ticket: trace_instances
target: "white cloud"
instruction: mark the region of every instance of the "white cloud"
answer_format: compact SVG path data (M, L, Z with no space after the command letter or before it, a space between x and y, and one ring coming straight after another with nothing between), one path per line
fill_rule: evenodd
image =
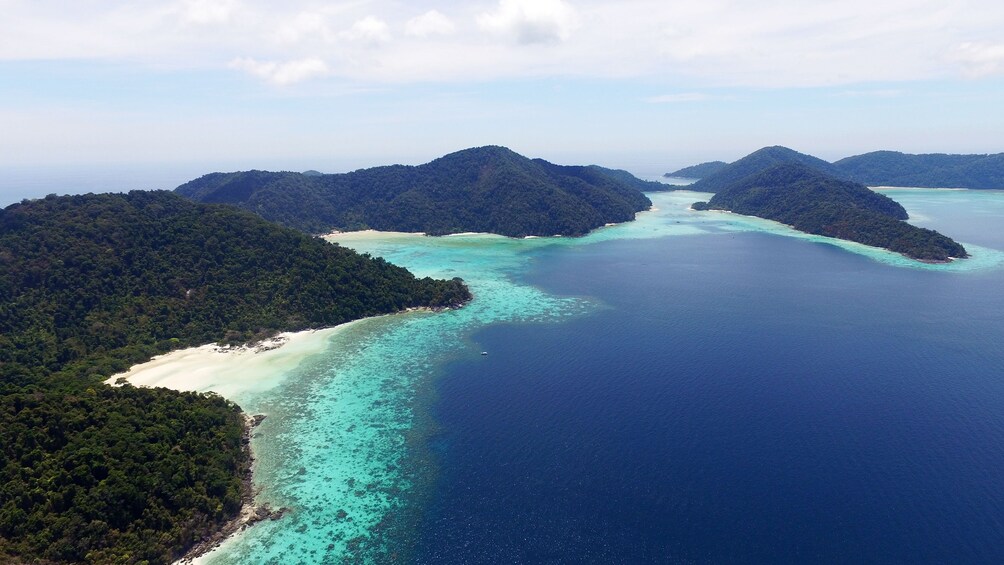
M300 12L280 25L275 34L275 39L281 43L297 43L307 38L316 37L326 41L334 37L328 25L326 15L314 12Z
M684 93L670 94L655 96L646 99L646 102L655 104L668 103L674 103L697 102L714 99L714 97L703 93L692 92L690 93Z
M872 98L889 99L902 97L907 94L904 90L898 89L870 89L868 90L846 90L835 93L831 96L838 98Z
M360 84L440 81L497 80L560 76L642 79L677 85L684 94L737 86L778 87L877 84L970 77L980 78L1004 74L1004 48L999 35L1004 26L1004 4L996 0L969 0L964 4L933 0L796 0L669 2L665 0L478 0L450 3L449 17L433 9L417 15L402 10L399 0L369 0L254 2L239 0L170 0L65 2L58 0L0 0L5 12L0 21L0 61L93 59L149 67L184 69L222 69L237 57L253 54L263 65L312 60L326 62L323 73ZM526 49L525 44L547 45L547 49Z
M975 78L1004 73L1004 44L978 43L965 42L957 47L952 58L962 64L964 72L969 76Z
M496 10L478 15L477 22L482 29L494 33L514 37L520 44L549 43L568 40L577 24L577 16L572 6L563 0L500 0Z
M182 0L179 7L182 19L187 22L202 25L226 23L231 19L239 8L238 0Z
M268 61L259 61L252 58L241 58L235 59L229 64L231 68L242 70L276 85L283 86L288 85L328 74L330 70L327 64L319 58L312 57L303 59L282 62Z
M406 22L405 27L405 33L408 35L422 38L434 35L448 35L455 32L456 27L452 21L445 15L435 10L431 10Z
M368 16L355 22L349 30L343 33L344 38L372 44L390 41L391 36L388 24L384 21L374 16Z

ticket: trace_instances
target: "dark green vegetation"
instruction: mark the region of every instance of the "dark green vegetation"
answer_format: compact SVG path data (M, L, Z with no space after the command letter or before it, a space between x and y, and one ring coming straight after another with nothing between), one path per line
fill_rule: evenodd
M716 186L717 192L710 202L694 204L697 210L718 209L775 220L807 233L829 236L884 248L924 261L944 261L968 256L965 249L959 244L937 232L911 225L903 221L908 216L902 206L885 196L874 192L860 184L835 178L799 161L769 165L728 184Z
M840 176L832 165L821 159L779 146L773 146L760 149L708 176L702 178L693 184L686 187L686 189L703 192L717 192L728 187L752 174L760 172L774 165L793 163L806 165L832 176Z
M879 151L842 159L834 163L837 169L849 179L873 186L889 186L947 188L1004 189L1004 153L985 155L965 155L929 154L913 155L890 151Z
M636 212L647 209L652 203L638 190L636 182L625 183L622 174L609 174L600 168L585 166L560 166L538 159L532 160L501 147L488 146L456 152L420 166L396 165L366 169L344 174L308 176L299 173L254 171L209 174L178 187L177 193L200 202L234 204L272 221L310 233L371 228L390 231L424 232L433 235L463 232L488 232L514 237L533 235L582 235L605 224L632 220Z
M241 448L242 416L237 406L218 397L129 387L111 389L100 382L135 363L173 349L219 341L236 344L282 331L330 326L353 319L418 306L454 306L471 298L463 282L414 278L408 271L268 222L235 208L192 203L170 192L132 192L126 195L53 196L10 206L0 216L0 560L108 563L168 563L235 514L240 506L240 469L247 459Z
M664 174L664 177L671 178L700 179L711 175L718 172L729 164L722 161L711 161L683 168L673 172Z
M0 405L0 459L2 479L0 499L0 562L41 560L56 562L117 563L168 563L238 513L242 504L240 474L248 462L242 446L242 415L237 407L221 398L159 389L115 388L98 384L58 389L5 387Z
M907 154L891 151L878 151L850 157L831 163L781 147L764 148L750 156L759 155L753 164L761 168L782 162L800 162L817 168L835 177L853 181L872 186L991 189L1004 189L1004 153L992 154ZM715 192L718 186L723 186L754 169L747 168L726 179L710 179L726 168L726 164L720 160L684 168L664 176L671 177L695 178L710 181L692 184L688 189ZM749 156L733 164L748 160Z
M593 169L627 186L629 186L643 192L659 192L671 190L675 187L661 182L644 180L637 177L625 170L619 169L612 169L596 165L592 165L588 167Z

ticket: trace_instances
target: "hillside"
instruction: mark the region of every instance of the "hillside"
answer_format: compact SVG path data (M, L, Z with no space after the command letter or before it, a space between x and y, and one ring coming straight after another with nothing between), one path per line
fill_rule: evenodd
M664 177L671 178L697 179L701 179L716 173L727 167L728 163L721 161L711 161L683 168L676 171L664 174Z
M710 202L694 204L697 210L718 209L775 220L804 232L838 238L884 248L924 261L944 261L968 256L965 249L954 241L935 231L917 227L903 221L908 215L898 203L857 183L840 180L801 163L785 163L767 166L720 188Z
M774 165L795 163L808 166L835 177L842 176L831 164L821 159L780 146L772 146L760 149L722 168L717 172L702 178L687 188L691 190L703 192L717 192L750 175L764 170Z
M234 208L192 203L171 192L135 193L55 197L23 202L0 211L0 455L0 560L7 562L17 556L25 561L169 563L236 513L241 505L241 469L247 465L242 445L243 421L239 408L220 397L127 387L113 389L100 383L110 375L165 351L212 342L238 343L283 331L320 327L415 306L456 306L471 297L462 282L418 279L405 270L270 223Z
M224 202L244 208L273 221L310 233L369 228L390 231L423 232L434 235L462 232L487 232L516 237L531 235L582 235L604 224L632 220L636 212L647 209L652 204L633 183L625 183L621 174L610 175L600 168L584 166L559 166L540 159L531 160L502 147L489 146L456 152L419 166L397 165L365 169L349 173L306 176L298 173L253 171L209 174L176 188L177 193L200 202Z
M664 175L668 177L695 178L708 181L696 183L687 188L710 192L739 178L750 171L764 168L769 165L787 162L796 162L813 166L833 176L872 186L990 189L1004 189L1004 154L908 154L892 151L878 151L849 157L830 163L780 147L763 148L745 159L756 157L743 170L735 172L731 177L715 178L726 166L725 162L715 161L692 166Z
M671 190L677 187L660 182L640 179L629 172L621 169L612 169L596 165L590 165L589 168L593 169L609 177L618 182L636 189L642 192L659 192Z
M847 178L873 186L891 186L945 188L997 189L1004 189L1004 153L985 155L919 154L915 155L889 151L876 151L839 160L833 164Z

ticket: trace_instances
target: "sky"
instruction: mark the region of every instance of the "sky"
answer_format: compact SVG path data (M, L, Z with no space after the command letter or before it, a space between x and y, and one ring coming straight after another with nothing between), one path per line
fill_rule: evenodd
M649 172L715 159L731 161L765 145L784 145L831 160L882 148L907 152L992 153L1004 151L1004 5L1000 0L664 0L286 1L231 0L0 0L0 171L153 165L182 174L246 168L341 171L387 163L418 164L462 148L493 144L563 164L595 163Z

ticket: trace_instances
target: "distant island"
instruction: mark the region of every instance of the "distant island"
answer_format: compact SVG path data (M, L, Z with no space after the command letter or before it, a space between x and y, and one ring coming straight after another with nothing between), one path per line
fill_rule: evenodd
M832 165L803 154L781 147L768 147L753 153L694 184L693 190L716 193L709 202L700 202L693 205L694 210L724 210L778 221L804 232L838 238L884 248L921 261L942 262L969 256L960 244L937 232L914 226L903 221L909 217L901 205L861 184L837 178L830 173Z
M667 178L698 179L706 177L719 171L729 164L723 161L712 161L682 168L682 169L662 175Z
M985 155L965 155L929 154L913 155L890 151L878 151L839 160L833 164L849 179L873 186L988 189L1004 189L1004 153Z
M1004 153L990 154L924 154L916 155L890 151L878 151L845 158L831 163L807 155L816 162L816 166L834 176L872 186L943 188L1004 189ZM727 164L721 161L713 161L681 169L664 176L700 179L708 177L722 170ZM697 189L695 185L686 188Z
M606 224L633 220L637 212L648 209L652 202L640 191L669 188L662 184L645 182L625 172L594 166L559 166L540 159L528 159L504 147L488 146L459 151L419 166L394 165L360 170L342 174L305 175L300 173L253 171L209 174L177 187L176 193L198 202L231 204L249 210L269 220L309 233L369 229L426 233L436 235L464 232L488 232L512 237L561 235L578 237Z
M699 180L685 188L701 192L717 192L728 188L753 174L761 172L775 165L797 163L812 168L832 177L839 177L839 173L830 163L810 155L804 154L782 146L773 146L760 149Z
M612 169L596 165L590 165L589 168L593 169L622 183L643 192L661 192L673 190L674 186L665 183L640 179L628 171L620 169Z
M461 280L418 279L406 270L264 220L234 207L194 203L168 191L53 197L13 204L0 212L0 474L0 562L170 563L236 515L249 495L245 419L238 406L217 396L101 384L110 376L163 352L209 343L240 344L282 332L333 326L351 320L415 307L457 307L472 297Z

